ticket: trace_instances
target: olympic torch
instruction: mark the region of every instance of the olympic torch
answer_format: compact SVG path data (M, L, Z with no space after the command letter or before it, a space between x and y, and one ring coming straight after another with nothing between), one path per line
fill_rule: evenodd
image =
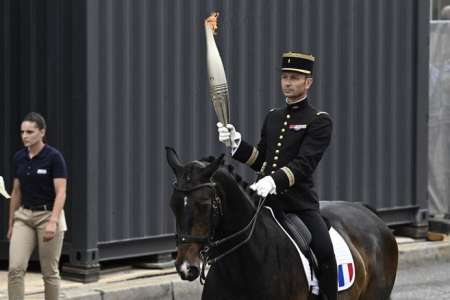
M229 122L230 118L229 105L229 99L228 86L222 61L213 35L214 35L217 29L217 20L219 13L214 11L205 21L205 27L207 51L207 64L209 80L209 89L210 97L214 107L214 109L219 121L226 126Z

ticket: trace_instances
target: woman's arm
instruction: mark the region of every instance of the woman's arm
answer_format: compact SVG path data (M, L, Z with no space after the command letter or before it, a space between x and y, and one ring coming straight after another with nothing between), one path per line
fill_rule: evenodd
M67 180L64 178L55 178L54 180L55 194L56 194L53 207L52 214L50 221L56 222L57 223L59 219L60 214L64 206L66 197L66 190Z
M66 195L66 190L67 180L64 178L56 178L52 181L54 181L55 194L56 194L53 207L52 214L48 222L44 236L44 241L48 241L54 238L57 230L57 227L60 215L65 203Z
M18 209L21 204L21 198L20 183L19 181L16 177L13 182L13 190L11 196L10 203L9 216L8 229L7 238L10 239L12 234L12 230L14 218L14 212Z

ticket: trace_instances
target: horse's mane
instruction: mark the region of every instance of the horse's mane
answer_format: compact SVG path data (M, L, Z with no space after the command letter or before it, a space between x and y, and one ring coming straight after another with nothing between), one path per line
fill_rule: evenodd
M250 184L246 181L238 174L236 173L235 168L234 166L230 164L226 164L224 160L222 160L220 168L221 169L225 171L237 182L239 186L241 186L246 193L252 198L255 196L255 191L254 191L249 188ZM213 161L217 158L213 156L210 156L202 158L198 161L209 163L213 162Z

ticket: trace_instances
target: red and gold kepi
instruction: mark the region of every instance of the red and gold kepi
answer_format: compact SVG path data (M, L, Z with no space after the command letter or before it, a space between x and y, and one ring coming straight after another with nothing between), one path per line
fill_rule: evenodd
M282 55L282 59L281 70L284 71L290 71L302 73L308 75L312 75L314 63L315 59L313 55L293 52L287 52Z

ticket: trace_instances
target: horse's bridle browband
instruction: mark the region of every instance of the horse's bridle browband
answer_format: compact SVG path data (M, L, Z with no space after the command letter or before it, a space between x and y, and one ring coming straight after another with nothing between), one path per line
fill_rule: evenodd
M212 265L227 255L233 252L245 244L252 236L255 228L257 217L265 202L265 198L262 198L259 202L255 212L249 223L240 230L230 235L218 240L214 240L215 228L217 226L219 219L222 215L222 203L220 197L217 196L216 183L212 181L208 183L204 183L188 188L178 188L176 180L173 184L175 190L184 193L188 193L205 187L210 188L213 190L214 195L211 201L212 211L210 215L210 230L207 237L188 235L179 233L181 228L177 225L177 240L178 244L195 242L205 244L203 248L200 252L200 256L203 262L202 270L200 278L200 282L203 284L206 278L205 273L205 266L208 264ZM245 239L221 254L215 257L211 257L210 250L219 246L237 237L246 232L250 228L251 230Z

